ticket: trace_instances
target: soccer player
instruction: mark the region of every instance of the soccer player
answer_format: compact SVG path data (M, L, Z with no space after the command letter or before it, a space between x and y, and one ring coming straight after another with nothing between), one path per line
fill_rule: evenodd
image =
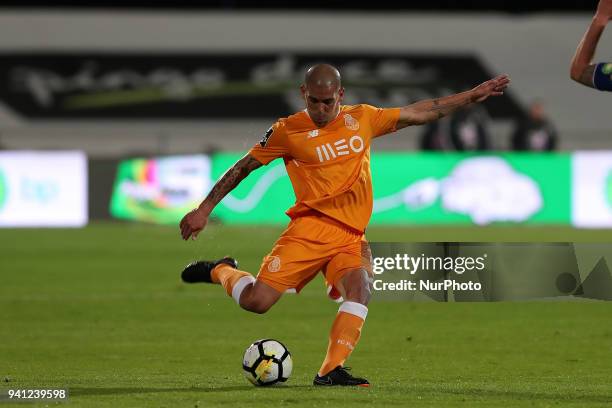
M331 328L326 356L314 380L314 385L346 385L369 386L369 381L353 376L342 366L358 342L368 309L372 271L370 250L364 234L372 212L373 198L370 169L370 144L372 139L411 125L421 125L438 119L470 104L481 102L492 96L501 95L510 82L506 74L487 81L469 91L449 96L418 102L401 108L383 109L364 104L351 106L341 104L344 94L340 74L332 65L320 64L310 68L301 87L306 109L274 123L257 144L219 179L199 207L186 214L180 223L182 239L194 238L203 230L214 207L251 172L277 158L283 159L296 196L296 203L286 212L291 221L261 265L257 278L237 268L237 261L228 257L215 261L199 261L189 264L182 272L183 282L205 282L221 284L229 295L245 310L264 314L287 291L299 291L322 270L331 298L342 302ZM410 169L398 169L398 177Z
M596 11L592 21L577 48L571 63L571 68L570 75L572 79L586 86L594 88L603 91L612 91L612 63L594 63L592 62L597 45L606 25L612 16L612 0L600 0Z

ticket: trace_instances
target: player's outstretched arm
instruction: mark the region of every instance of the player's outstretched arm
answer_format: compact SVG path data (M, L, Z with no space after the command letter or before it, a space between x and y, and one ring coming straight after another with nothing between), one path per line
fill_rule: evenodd
M185 241L191 237L195 239L199 233L203 230L207 223L210 214L217 204L245 178L254 170L262 166L260 162L249 154L247 154L230 168L215 184L207 196L197 208L191 211L184 216L180 223L181 236Z
M401 128L412 125L421 125L439 119L456 111L457 110L473 103L478 103L487 99L488 97L501 95L510 82L510 78L506 75L500 75L481 84L469 91L434 99L423 100L401 108L397 128Z
M612 0L600 0L597 10L590 24L580 42L571 63L570 76L573 80L589 87L595 88L597 87L594 83L594 75L598 65L593 63L593 59L597 45L606 25L612 16Z

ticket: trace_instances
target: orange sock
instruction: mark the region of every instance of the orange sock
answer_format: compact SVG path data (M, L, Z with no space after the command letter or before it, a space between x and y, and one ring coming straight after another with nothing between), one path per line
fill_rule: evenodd
M255 278L250 273L238 270L233 268L229 265L225 264L220 264L211 271L211 278L214 283L220 283L225 289L228 295L234 298L235 301L239 304L240 296L245 288L249 285L255 282Z
M366 306L355 302L345 301L340 307L331 329L326 357L319 371L320 376L324 375L328 373L339 365L342 366L355 347L360 337L361 332L368 310Z

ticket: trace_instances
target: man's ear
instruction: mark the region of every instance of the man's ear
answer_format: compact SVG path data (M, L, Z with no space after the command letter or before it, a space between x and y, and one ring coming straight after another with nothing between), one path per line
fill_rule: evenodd
M339 99L338 97L339 102L342 102L345 94L345 91L343 87L341 87L338 93L339 95Z
M300 90L302 95L305 100L306 97L306 88L305 84L303 84L300 86Z

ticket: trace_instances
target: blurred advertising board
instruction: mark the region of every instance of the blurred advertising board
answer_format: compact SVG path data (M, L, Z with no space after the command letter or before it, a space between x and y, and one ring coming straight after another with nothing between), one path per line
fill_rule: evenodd
M371 224L469 224L484 225L494 223L517 223L568 224L570 220L569 198L570 194L569 178L570 164L569 155L538 155L526 154L486 155L410 153L372 153L371 166L374 195L374 204ZM282 162L278 161L261 169L251 175L218 206L214 214L227 223L287 223L284 211L292 205L295 199ZM223 154L213 157L213 178L218 177L241 156Z
M374 192L374 204L371 224L408 225L458 224L475 225L528 223L533 224L569 224L571 220L570 199L570 154L511 154L491 155L416 153L372 153L371 164ZM240 158L241 154L221 153L213 156L211 162L203 156L191 156L123 161L120 165L111 205L111 212L115 217L175 224L188 210L197 206L214 182ZM282 161L278 160L253 172L215 208L213 214L226 224L286 224L288 219L284 212L296 201Z
M137 158L123 161L119 164L110 205L110 211L113 217L124 219L138 220L164 224L177 222L188 211L198 205L211 186L210 159L207 155L188 155L151 158Z
M160 118L234 118L253 117L270 119L291 114L304 108L299 86L308 67L323 61L336 65L342 73L346 92L344 100L346 104L367 103L378 106L402 106L418 100L463 91L494 76L477 54L468 53L430 54L414 52L401 54L378 52L374 54L344 53L246 52L224 53L166 53L76 52L60 52L0 53L0 100L14 112L29 119ZM504 96L486 101L487 112L495 119L516 117L523 112L510 90Z
M607 151L576 152L572 156L572 222L575 227L594 228L612 227L612 152Z
M84 153L76 151L50 152L33 151L0 151L0 227L81 227L88 223L87 159Z
M413 154L387 154L373 155L372 168L375 197L373 217L376 223L387 224L401 223L408 224L468 224L483 225L498 223L565 224L570 222L569 198L570 194L569 178L570 174L569 155L505 154L496 155L442 154L417 153Z

